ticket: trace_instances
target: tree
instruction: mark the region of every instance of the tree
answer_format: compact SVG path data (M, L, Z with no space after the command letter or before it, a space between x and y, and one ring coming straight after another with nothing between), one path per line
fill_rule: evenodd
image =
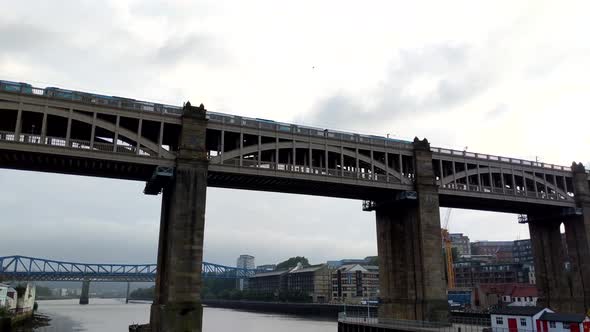
M155 286L153 286L149 288L139 288L130 292L129 297L130 299L149 300L154 298L155 290Z
M292 257L278 264L277 265L276 270L282 270L289 269L295 267L300 262L303 267L307 267L310 266L308 259L302 256L295 256L297 257Z
M48 297L52 296L52 293L50 288L42 286L37 286L36 289L36 295L40 297Z
M377 256L372 256L374 257L370 257L368 261L368 265L379 266L379 257Z

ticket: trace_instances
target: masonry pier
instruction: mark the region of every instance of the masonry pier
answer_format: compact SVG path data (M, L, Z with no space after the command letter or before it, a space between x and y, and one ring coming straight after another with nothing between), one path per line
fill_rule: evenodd
M540 216L529 215L529 230L534 257L536 283L539 293L538 305L542 306L546 306L558 311L563 311L569 307L569 302L571 295L564 268L565 258L561 239L560 226L562 222L563 218L544 218Z
M130 303L129 302L130 288L130 282L127 282L126 293L126 304Z
M590 184L587 179L587 174L583 165L574 163L572 168L575 196L578 212L566 220L564 224L565 225L567 249L571 267L570 273L571 277L572 299L571 298L573 312L588 312L590 309Z
M375 208L376 214L378 250L379 255L381 303L379 310L379 319L400 319L444 322L448 320L448 306L446 296L446 287L441 250L441 242L439 204L437 188L435 181L429 143L425 140L421 141L415 139L414 144L416 193L400 193L396 198L376 202Z
M529 214L528 218L530 234L533 247L537 288L539 292L538 304L562 312L587 312L590 308L590 190L586 172L582 164L572 163L572 176L573 187L577 207L572 209L562 209L560 213L553 216ZM560 228L561 224L565 225L566 249L564 253ZM566 257L570 264L569 270L565 267Z
M162 332L183 331L200 332L202 324L201 285L202 261L208 163L205 150L206 116L204 107L193 107L187 102L182 119L179 153L173 180L163 190L158 259L155 299L151 309L150 323L152 332Z
M82 282L82 289L80 298L79 303L81 305L85 305L89 303L89 295L90 281L86 279Z

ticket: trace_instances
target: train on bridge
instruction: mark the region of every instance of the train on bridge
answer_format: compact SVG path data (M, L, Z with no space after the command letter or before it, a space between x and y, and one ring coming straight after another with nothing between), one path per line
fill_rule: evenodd
M137 111L157 113L175 116L181 116L183 112L183 107L137 100L130 98L104 95L100 94L70 90L56 87L37 88L28 83L0 80L0 91L37 95L46 97L97 105ZM319 136L357 141L363 141L362 137L366 140L377 139L394 142L411 144L411 141L397 139L373 135L365 135L341 131L325 129L314 127L288 124L266 119L258 118L239 117L232 115L208 111L208 118L220 119L229 117L246 122L253 121L269 126L277 126L279 130L290 132L294 130L301 132L309 132Z

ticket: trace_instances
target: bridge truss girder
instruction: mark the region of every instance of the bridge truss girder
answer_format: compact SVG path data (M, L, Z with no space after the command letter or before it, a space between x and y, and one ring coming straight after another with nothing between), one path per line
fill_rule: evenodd
M155 281L157 270L156 264L91 264L60 261L22 256L6 256L0 258L0 279L19 281L81 281L85 280L96 281L129 282L151 282ZM256 270L243 269L211 263L203 262L202 267L203 278L235 279L246 278L254 274Z

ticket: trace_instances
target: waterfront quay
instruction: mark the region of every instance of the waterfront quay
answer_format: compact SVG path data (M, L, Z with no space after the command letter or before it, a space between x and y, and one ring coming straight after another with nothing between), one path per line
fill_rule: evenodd
M401 331L447 332L485 332L490 330L489 320L474 318L470 319L466 318L455 320L451 319L449 323L431 322L408 320L401 320L381 318L368 316L359 312L353 312L349 313L341 312L338 318L338 332L378 332Z

